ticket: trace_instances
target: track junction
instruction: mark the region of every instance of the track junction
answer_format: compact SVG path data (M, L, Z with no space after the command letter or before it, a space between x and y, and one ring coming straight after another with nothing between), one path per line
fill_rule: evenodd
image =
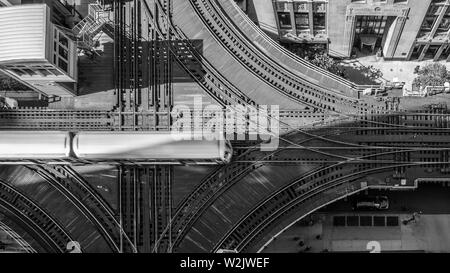
M81 131L85 130L118 131L169 130L177 118L171 114L177 93L173 71L180 71L218 106L239 105L247 107L280 104L280 147L274 151L260 151L258 141L234 140L234 160L228 165L206 169L191 166L193 172L198 172L194 179L182 174L185 169L171 166L120 166L115 170L116 192L114 205L110 204L91 182L71 166L2 166L0 174L0 211L9 217L25 239L32 236L31 246L38 251L67 252L67 242L80 242L82 252L213 252L223 248L252 253L258 251L286 226L329 203L367 188L396 189L415 189L419 177L438 178L450 172L450 113L446 105L431 105L425 101L412 108L401 102L359 97L360 87L306 62L290 53L268 37L246 17L232 0L133 0L129 1L98 1L103 9L113 13L114 20L108 23L114 37L115 106L108 111L84 110L60 110L41 108L1 110L0 115L0 129Z

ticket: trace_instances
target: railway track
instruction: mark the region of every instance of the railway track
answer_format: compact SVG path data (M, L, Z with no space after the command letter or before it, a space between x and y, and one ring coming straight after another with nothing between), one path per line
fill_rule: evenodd
M299 208L300 206L307 207L307 203L313 198L344 184L353 182L365 177L366 175L379 172L402 167L419 167L425 163L408 163L406 164L393 164L386 166L367 167L365 168L357 167L351 168L343 175L339 173L340 177L331 180L325 179L322 181L302 179L277 192L256 206L251 210L218 242L214 248L215 251L221 248L230 249L235 249L241 252L249 248L254 241L260 236L263 231L268 230L270 226L275 224L277 219L284 217L295 208ZM311 211L309 211L300 216L305 216ZM314 206L314 209L321 206ZM322 203L326 204L328 200Z
M119 209L121 213L121 221L137 251L146 253L153 252L165 252L171 243L171 233L163 234L161 231L166 228L170 230L170 222L172 211L172 200L171 196L173 169L169 167L153 166L155 167L138 168L140 167L120 167L120 179L119 184L121 200L119 205Z
M252 100L222 76L220 72L217 70L201 55L193 44L180 29L174 26L168 15L165 7L159 0L155 0L155 3L163 14L167 24L167 28L164 32L170 32L178 40L170 41L169 50L175 58L178 63L203 89L206 92L221 106L237 104L242 105L256 105L256 102ZM149 19L151 17L152 25L157 33L162 36L164 31L160 27L147 2L148 1L144 1L144 6ZM201 63L201 68L197 65Z
M121 243L129 244L130 249L133 249L130 239L124 232L112 209L90 185L77 173L69 166L61 165L52 166L43 165L29 165L28 168L34 171L62 194L88 219L93 223L98 231L108 244L112 251L117 252L123 252L123 247Z
M308 71L308 75L312 74L311 78L326 82L326 79L331 79L334 83L331 88L335 88L337 90L346 90L346 93L355 93L355 89L359 89L359 87L353 83L326 70L318 67L301 58L285 48L278 42L271 38L244 13L234 2L225 0L211 0L216 2L221 10L233 24L237 28L247 37L253 37L250 41L261 50L268 52L269 55L274 61L286 66L286 69L296 71Z
M309 164L313 163L318 164L331 164L334 162L339 162L339 160L316 159L316 163L312 159L306 160L300 156L282 159L270 157L252 157L245 159L249 152L243 152L244 157L239 157L235 160L240 164L219 168L203 181L198 186L181 204L174 215L173 227L179 232L174 244L175 249L186 232L190 229L192 224L207 207L210 206L212 201L223 193L227 187L232 185L234 181L239 181L240 174L244 176L266 163L273 164L287 163L296 164L304 163ZM412 155L407 145L400 149L393 146L385 145L378 147L372 147L369 142L367 145L342 147L314 147L318 149L343 150L362 150L353 156L360 154L365 155L370 159L365 163L371 163L376 162L386 164L392 164L396 161L403 162L409 162L410 158L406 157L393 159L391 154L399 153ZM386 150L378 156L390 157L387 159L377 159L372 153L382 149ZM420 151L411 150L418 153L414 158L420 158ZM306 149L301 147L290 147L293 149ZM434 149L434 153L439 153L439 149ZM253 147L244 147L251 151ZM235 170L244 170L243 174ZM331 130L331 135L337 132ZM390 129L396 130L396 126ZM364 163L356 161L353 163ZM340 134L339 130L336 134ZM230 171L225 171L229 168Z
M260 155L251 155L256 151L255 147L245 151L228 166L219 168L199 184L189 196L183 200L174 215L173 226L175 230L179 231L174 243L174 247L178 244L193 223L197 220L199 215L210 205L214 197L218 196L240 179L246 176L251 172L270 162L281 164L287 163L294 164L299 164L304 163L304 157L296 158L289 158L282 160L276 156L284 150L279 148L276 152L258 153ZM321 163L330 164L334 162L339 162L343 160L342 156L328 153L318 153L317 157L313 159L305 160L309 163L313 163L317 164ZM307 138L291 140L299 146L318 136L305 136ZM307 147L296 147L306 150L311 150ZM328 159L321 159L319 155L326 158ZM360 149L362 147L353 147ZM316 150L311 151L316 153Z
M305 80L289 71L272 60L249 42L245 36L240 33L226 17L214 1L204 0L189 0L190 4L200 19L217 41L249 71L256 74L260 78L273 87L280 93L304 104L312 106L319 109L342 113L365 113L375 111L382 113L383 109L359 104L355 98L350 98L305 81Z
M72 241L75 241L72 238L56 220L47 212L42 209L33 201L25 195L4 181L0 180L0 206L4 212L13 218L22 223L22 227L34 237L42 246L47 252L67 252L67 244Z
M14 109L10 110L0 110L0 129L23 129L46 130L109 130L113 125L113 121L111 113L103 111L87 111L65 110L33 109Z
M19 251L23 251L27 253L36 253L36 250L26 241L10 227L4 223L0 221L0 229L16 242L19 246L20 247Z

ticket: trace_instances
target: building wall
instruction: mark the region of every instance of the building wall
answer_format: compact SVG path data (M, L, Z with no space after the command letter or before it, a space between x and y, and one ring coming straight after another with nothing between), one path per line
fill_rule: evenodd
M295 43L319 43L328 42L329 55L340 57L350 57L354 45L356 21L360 16L388 16L387 25L382 42L383 51L385 59L410 59L415 46L429 44L428 46L419 48L422 54L418 59L422 59L432 46L437 59L441 54L446 56L450 55L450 47L449 43L450 31L443 33L441 28L438 34L433 32L430 37L425 35L422 40L416 41L418 34L424 32L421 26L425 18L429 18L430 14L426 15L430 6L435 5L444 6L434 16L435 24L439 25L442 20L450 20L450 1L441 0L317 0L273 0L273 7L278 28L280 41ZM325 3L326 21L326 31L322 33L322 38L317 36L312 25L309 30L304 28L300 31L295 25L295 12L308 12L315 3ZM279 15L289 13L291 19L292 27L281 26ZM443 45L439 52L435 53L437 44ZM310 18L310 25L315 16L314 12ZM433 36L446 36L438 39ZM299 10L299 6L303 6L304 10Z
M66 96L73 96L76 90L74 89L77 78L77 50L75 42L62 32L66 30L61 29L51 22L50 7L45 4L33 4L20 6L0 7L0 36L4 38L0 42L0 70L30 87L47 95Z
M272 0L247 0L247 8L248 8L247 12L252 20L260 26L262 30L269 34L269 35L273 35L278 36L278 30L274 12L273 11Z
M280 40L283 42L317 43L328 43L327 29L328 25L327 22L328 14L327 10L328 2L327 0L272 0L275 13L275 17L279 33ZM287 28L282 16L288 17L291 26ZM319 19L323 17L323 21Z
M406 1L386 0L363 0L359 1L351 0L343 0L339 1L330 1L329 6L330 20L329 24L330 54L343 57L350 57L354 39L355 31L354 21L359 16L389 16L395 20L389 22L391 27L386 30L388 35L385 39L386 43L381 45L383 45L384 57L390 59L407 59L427 9L431 0L410 0Z
M330 55L340 57L347 57L347 43L348 37L343 36L345 29L345 24L347 9L347 5L351 4L352 0L340 0L336 1L330 0L328 4L328 35L330 43L329 46L329 51Z
M413 47L415 42L416 37L424 18L428 8L432 0L408 0L407 6L410 8L408 16L397 47L394 54L393 58L403 59L407 59L409 54Z

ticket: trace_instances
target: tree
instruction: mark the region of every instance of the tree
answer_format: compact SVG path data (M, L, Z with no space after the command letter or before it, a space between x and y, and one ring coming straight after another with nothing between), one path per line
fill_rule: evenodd
M364 76L374 81L384 76L381 70L371 65L369 66L361 66L358 68Z
M312 46L308 44L299 44L294 47L287 48L298 56L315 65L341 77L346 77L344 71L339 64L339 62L332 58L327 54L325 49L323 48Z
M414 79L413 84L414 85L422 87L429 86L442 86L448 81L450 76L445 65L438 63L433 63L425 66L421 68L417 71L418 76Z
M330 57L326 54L315 53L310 60L306 59L309 61L313 64L334 74L342 77L346 77L344 71L339 64L339 62Z
M22 91L30 90L30 88L24 85L15 79L3 74L2 75L0 71L0 90Z

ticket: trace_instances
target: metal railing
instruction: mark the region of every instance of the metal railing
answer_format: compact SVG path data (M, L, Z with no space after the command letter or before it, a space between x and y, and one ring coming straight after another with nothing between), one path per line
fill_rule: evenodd
M89 4L88 15L75 26L72 30L78 41L77 45L81 48L88 49L95 47L95 43L94 38L103 28L107 24L112 22L110 16L110 12L104 10L104 5L100 4Z

